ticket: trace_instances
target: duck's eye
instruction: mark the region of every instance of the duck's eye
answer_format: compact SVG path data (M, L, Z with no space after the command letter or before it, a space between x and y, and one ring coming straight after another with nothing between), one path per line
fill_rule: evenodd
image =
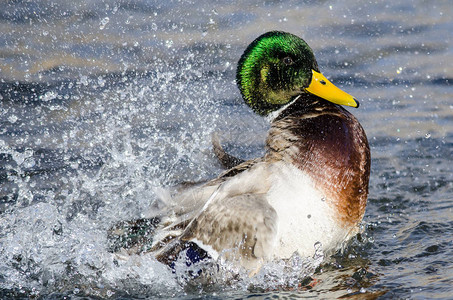
M292 58L290 57L285 57L284 59L283 57L283 61L286 65L290 65L294 64L294 62Z

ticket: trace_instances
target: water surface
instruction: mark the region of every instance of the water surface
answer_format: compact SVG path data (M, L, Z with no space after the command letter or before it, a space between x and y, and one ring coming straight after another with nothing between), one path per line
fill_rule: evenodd
M70 296L143 298L148 297L175 297L183 299L204 296L215 298L267 297L337 297L349 295L389 298L450 298L453 293L453 177L452 173L453 147L453 41L453 8L448 1L268 1L263 4L250 1L234 4L227 1L62 1L43 1L5 2L0 13L0 294L4 297L42 296L47 297ZM243 279L233 284L191 285L149 257L138 257L119 264L107 249L107 229L117 222L150 215L156 200L156 188L211 179L223 170L211 150L211 133L218 132L227 150L241 158L262 156L265 135L269 126L266 120L253 114L242 101L234 82L236 63L246 46L255 38L268 30L284 30L303 37L313 49L323 73L333 82L361 100L360 109L351 109L366 130L372 151L372 168L369 200L361 234L341 253L325 260L315 271L296 260L290 273L278 263L269 264L256 280ZM288 289L302 275L310 275L318 282L313 288Z

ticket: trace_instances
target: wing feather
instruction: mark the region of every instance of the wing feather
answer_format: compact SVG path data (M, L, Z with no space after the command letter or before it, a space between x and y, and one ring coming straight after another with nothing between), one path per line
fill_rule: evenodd
M249 269L257 267L260 262L267 259L271 256L274 242L277 230L277 214L267 201L265 194L259 194L249 193L226 198L218 198L213 201L202 211L200 215L191 222L180 239L187 242L191 241L195 242L212 256L212 249L231 260L238 260L245 267Z

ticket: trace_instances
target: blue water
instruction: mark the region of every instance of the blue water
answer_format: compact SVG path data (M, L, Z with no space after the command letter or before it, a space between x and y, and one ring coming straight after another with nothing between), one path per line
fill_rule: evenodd
M228 1L91 1L9 1L1 5L0 18L0 296L4 298L37 296L44 297L180 298L313 297L331 298L345 296L424 299L453 297L453 91L453 40L453 7L449 1L275 1L232 4ZM321 70L333 82L361 100L360 109L351 109L366 130L371 145L372 163L369 201L361 232L343 252L327 259L313 271L308 265L295 263L291 270L283 268L281 262L270 263L257 279L242 278L230 283L220 274L215 283L209 284L187 282L150 257L140 255L120 263L107 249L107 230L117 222L151 215L156 201L156 188L211 179L223 170L212 152L211 133L217 132L229 153L245 159L262 156L265 136L269 125L266 120L253 114L241 99L234 82L236 63L245 47L263 32L276 29L291 32L304 38L314 50ZM306 275L316 282L312 288L298 289L294 282Z

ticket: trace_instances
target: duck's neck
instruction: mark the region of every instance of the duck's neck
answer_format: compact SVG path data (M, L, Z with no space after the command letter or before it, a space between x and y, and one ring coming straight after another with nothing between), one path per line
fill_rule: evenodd
M299 99L282 111L273 121L267 140L268 147L266 157L271 160L283 160L296 166L311 177L316 186L326 197L331 205L335 206L340 221L347 225L356 224L362 219L365 209L368 187L370 167L370 156L368 143L364 130L354 116L342 108L313 96L308 95Z

